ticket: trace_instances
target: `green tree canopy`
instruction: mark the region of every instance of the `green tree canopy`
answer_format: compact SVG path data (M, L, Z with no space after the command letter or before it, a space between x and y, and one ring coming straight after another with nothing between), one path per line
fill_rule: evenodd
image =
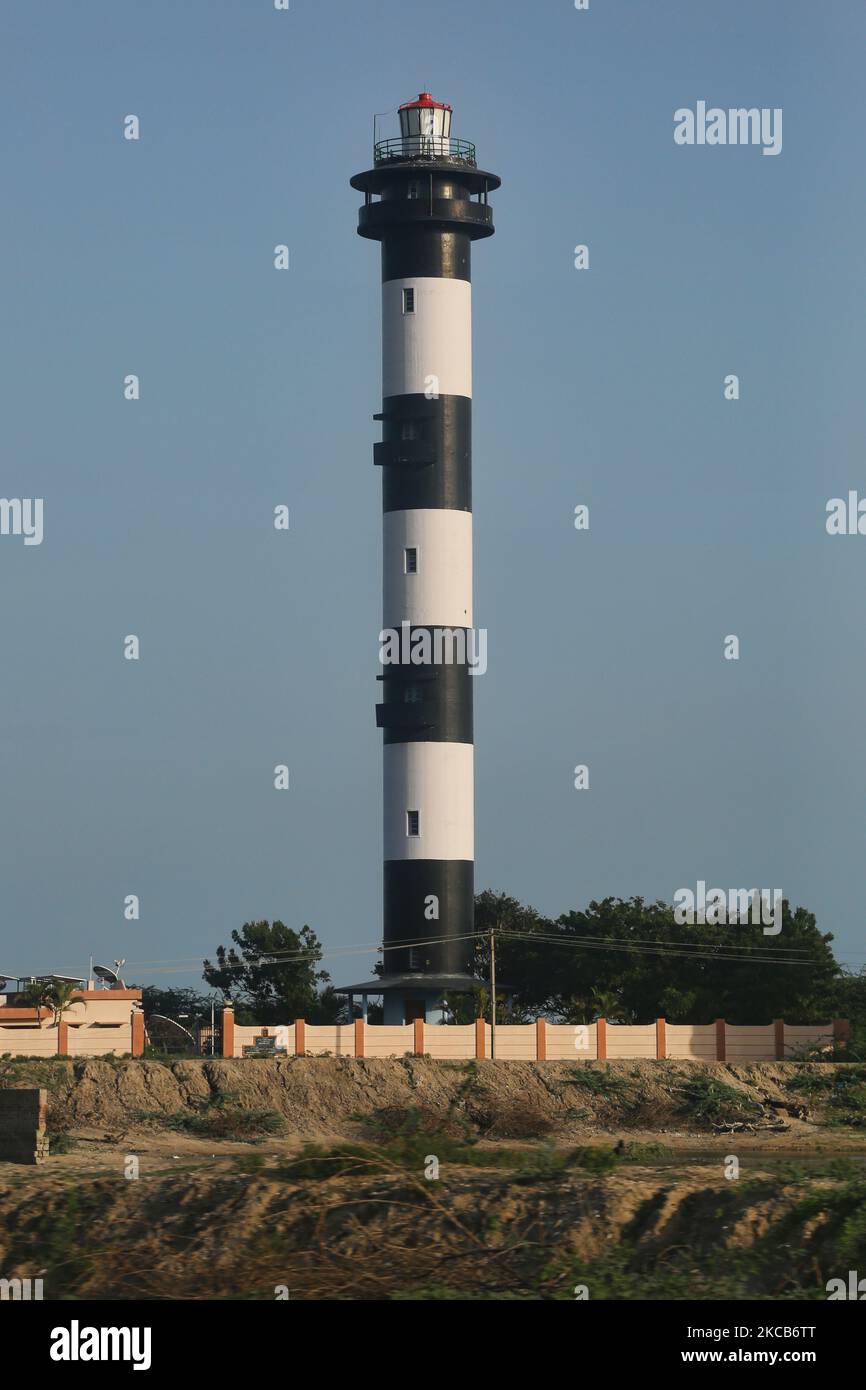
M164 989L154 986L144 986L142 996L142 1005L145 1015L157 1014L181 1022L189 1028L191 1023L200 1022L210 1022L211 1010L211 1002L208 997L191 988L180 988L176 987Z
M708 1023L719 1017L733 1023L767 1023L780 1016L797 1023L827 1022L838 1006L841 972L831 949L832 935L819 932L814 914L784 902L781 933L765 937L759 925L678 925L670 904L608 898L550 920L507 896L486 892L476 898L475 930L486 933L493 925L502 931L497 937L497 972L503 986L513 988L515 1004L523 1012L538 1012L567 1022L585 1022L601 1015L622 1023L645 1022L661 1016L673 1022ZM487 979L487 945L483 939L477 945L475 973Z
M219 989L236 1007L238 1020L266 1025L288 1023L299 1017L313 1023L330 1023L339 1017L343 1004L331 986L328 972L316 968L322 956L321 945L314 931L307 924L297 932L279 920L244 923L240 931L232 931L232 947L217 947L215 964L208 960L203 961L203 975L207 983Z

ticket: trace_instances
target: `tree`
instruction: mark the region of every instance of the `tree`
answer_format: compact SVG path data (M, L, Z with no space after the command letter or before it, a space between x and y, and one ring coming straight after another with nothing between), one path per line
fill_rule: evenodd
M41 1014L43 1008L51 1009L53 1015L52 1026L58 1026L63 1016L75 1003L73 996L79 986L73 983L46 979L40 981L32 980L25 985L22 995L27 1005L36 1009L38 1018L41 1024Z
M497 971L504 984L515 988L515 1006L568 1022L587 1022L602 1015L622 1023L644 1023L663 1016L673 1022L708 1023L721 1016L731 1023L767 1023L780 1016L799 1023L823 1022L833 1016L841 972L830 947L833 935L820 933L813 914L784 902L781 934L768 938L757 925L679 925L669 904L611 898L591 902L584 911L571 910L553 921L503 895L484 893L476 901L476 929L483 932L492 924L502 927L497 940ZM484 960L484 941L480 941L476 953L476 967Z
M833 1017L848 1019L850 1025L850 1034L845 1056L852 1061L866 1061L866 965L856 972L844 971L839 979L834 999Z
M41 1010L47 1006L46 997L47 987L47 981L35 981L31 980L25 984L21 994L26 1006L36 1009L38 1019L41 1023Z
M46 1002L53 1011L53 1025L58 1026L64 1013L68 1011L75 1003L73 996L79 986L68 982L52 982L46 992Z
M203 961L203 975L208 984L221 990L227 1000L235 1004L238 1021L268 1025L288 1023L298 1017L313 1023L329 1023L337 1020L345 1006L331 986L328 972L316 968L322 956L321 945L314 931L307 924L296 932L277 919L272 923L262 920L246 923L231 935L233 946L217 948L215 964L208 960Z

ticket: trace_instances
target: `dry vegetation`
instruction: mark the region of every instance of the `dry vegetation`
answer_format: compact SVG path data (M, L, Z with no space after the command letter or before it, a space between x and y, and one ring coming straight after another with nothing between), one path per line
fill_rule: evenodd
M46 1269L46 1296L64 1298L271 1298L281 1284L296 1298L572 1298L575 1283L589 1284L592 1297L825 1297L824 1282L842 1269L866 1267L866 1169L862 1164L863 1067L642 1063L452 1064L409 1058L390 1061L323 1059L242 1062L0 1063L0 1084L42 1084L49 1088L51 1128L67 1136L71 1150L37 1171L0 1165L0 1269L6 1277ZM724 1178L724 1158L733 1151L741 1158L739 1181ZM141 1164L137 1181L123 1177L129 1155ZM787 1128L762 1130L762 1118L778 1120ZM438 1163L439 1178L425 1177L432 1156ZM726 1125L749 1124L732 1136Z

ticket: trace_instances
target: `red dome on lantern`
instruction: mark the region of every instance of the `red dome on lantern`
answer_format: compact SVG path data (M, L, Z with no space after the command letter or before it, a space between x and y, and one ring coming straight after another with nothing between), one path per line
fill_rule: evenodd
M432 94L428 92L422 92L415 101L405 103L400 106L399 111L422 107L443 109L451 112L452 108L449 104L437 102L432 98Z

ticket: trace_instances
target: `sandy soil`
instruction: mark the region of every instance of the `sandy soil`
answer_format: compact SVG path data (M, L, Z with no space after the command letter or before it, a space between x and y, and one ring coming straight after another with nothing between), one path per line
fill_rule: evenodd
M866 1162L866 1133L855 1128L827 1127L819 1110L800 1117L775 1108L789 1126L785 1133L719 1134L683 1115L680 1086L696 1064L613 1062L600 1091L575 1082L576 1063L480 1063L476 1068L410 1058L400 1060L308 1059L159 1063L24 1063L0 1076L2 1085L42 1084L49 1090L49 1123L75 1140L74 1148L36 1169L0 1163L0 1274L28 1278L44 1268L53 1298L271 1298L280 1284L302 1299L424 1297L440 1286L471 1296L560 1297L576 1275L628 1247L630 1279L646 1267L675 1269L679 1250L694 1263L719 1251L754 1250L809 1191L833 1191L844 1181L827 1166L838 1154ZM536 1155L581 1145L612 1149L618 1143L665 1146L646 1161L624 1163L611 1173L484 1170L446 1163L434 1183L410 1167L300 1182L286 1163L304 1144L370 1140L372 1116L422 1112L430 1127L452 1120L478 1137L479 1146ZM282 1116L286 1132L254 1143L196 1137L165 1126L216 1101L245 1112L270 1111ZM780 1296L790 1278L823 1279L829 1221L819 1211L791 1236L798 1261L767 1265L767 1296ZM794 1063L700 1067L754 1100L788 1103ZM727 1180L724 1165L730 1153L740 1160L740 1182ZM528 1116L540 1134L517 1134Z

